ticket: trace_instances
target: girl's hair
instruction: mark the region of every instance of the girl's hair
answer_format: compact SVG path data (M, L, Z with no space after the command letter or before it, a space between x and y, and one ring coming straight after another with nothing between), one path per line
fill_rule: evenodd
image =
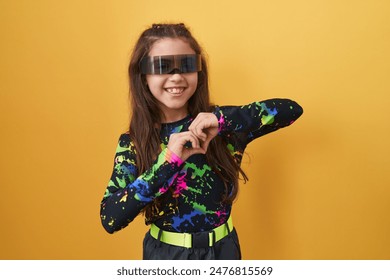
M210 112L215 108L210 103L209 97L208 72L206 61L201 47L183 23L178 24L153 24L151 28L146 29L140 36L134 48L128 69L130 86L131 118L129 131L130 137L136 148L136 156L138 172L141 174L151 167L161 149L160 144L160 131L162 118L162 114L157 101L151 93L147 85L145 75L141 74L139 64L142 58L148 55L154 43L159 40L165 38L178 38L183 40L188 43L197 54L201 54L202 66L202 71L198 72L198 84L195 92L189 100L188 105L189 114L194 117L201 112ZM232 203L236 197L238 192L238 181L240 172L246 182L247 177L229 151L226 144L221 137L216 136L210 143L206 155L208 163L219 176L225 184L225 192L220 199L224 203ZM147 223L153 222L158 215L158 210L163 202L164 196L161 196L146 206L143 210ZM232 190L230 186L234 186Z

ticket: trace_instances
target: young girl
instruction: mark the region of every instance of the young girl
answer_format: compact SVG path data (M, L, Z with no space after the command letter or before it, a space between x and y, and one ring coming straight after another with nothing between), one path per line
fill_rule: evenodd
M272 99L241 106L211 106L209 99L208 76L207 65L200 46L184 24L155 24L150 28L144 31L135 46L129 66L130 90L132 113L129 131L120 136L114 162L113 172L101 204L101 221L107 232L113 233L124 228L140 213L144 214L146 224L150 226L143 243L143 259L241 259L239 242L231 217L232 204L237 195L239 175L246 181L247 178L239 166L247 143L259 137L291 124L302 114L303 110L296 102L286 99Z

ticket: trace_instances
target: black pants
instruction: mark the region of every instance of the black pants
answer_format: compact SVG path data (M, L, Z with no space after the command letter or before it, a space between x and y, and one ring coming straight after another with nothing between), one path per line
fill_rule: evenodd
M215 243L213 247L197 248L188 248L170 245L162 242L152 237L148 231L145 236L143 244L143 259L146 260L241 260L241 254L239 242L236 230L234 228L227 236Z

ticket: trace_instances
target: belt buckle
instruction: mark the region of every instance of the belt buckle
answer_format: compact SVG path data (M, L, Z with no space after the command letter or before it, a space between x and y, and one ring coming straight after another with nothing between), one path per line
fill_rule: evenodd
M195 248L207 248L213 246L215 242L215 232L213 231L204 231L206 232L201 232L191 233L192 239L192 247ZM210 238L212 238L212 241L210 246L210 244Z

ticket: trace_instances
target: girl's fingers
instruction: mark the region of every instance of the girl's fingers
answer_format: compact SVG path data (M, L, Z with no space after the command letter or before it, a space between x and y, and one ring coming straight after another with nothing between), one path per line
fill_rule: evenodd
M203 133L203 128L200 126L196 126L194 130L191 131L197 136L197 137L203 141L205 141L207 137L207 135L204 131Z
M202 139L202 141L205 137L204 133L203 133L201 124L197 121L197 118L189 127L189 131L190 131L197 136L197 137Z
M199 148L200 146L200 145L199 141L197 137L191 133L191 134L188 135L188 138L186 138L186 142L190 142L192 144L192 148Z
M217 118L214 114L210 113L199 113L189 127L189 130L193 132L197 137L203 141L207 141L208 135L205 131L212 128L218 128L218 122Z
M190 156L194 154L201 153L205 153L205 151L203 147L201 147L199 139L192 133L192 132L188 131L187 132L175 133L170 136L167 148L170 150L182 159L185 160ZM191 143L191 147L186 147L186 145L189 141Z

